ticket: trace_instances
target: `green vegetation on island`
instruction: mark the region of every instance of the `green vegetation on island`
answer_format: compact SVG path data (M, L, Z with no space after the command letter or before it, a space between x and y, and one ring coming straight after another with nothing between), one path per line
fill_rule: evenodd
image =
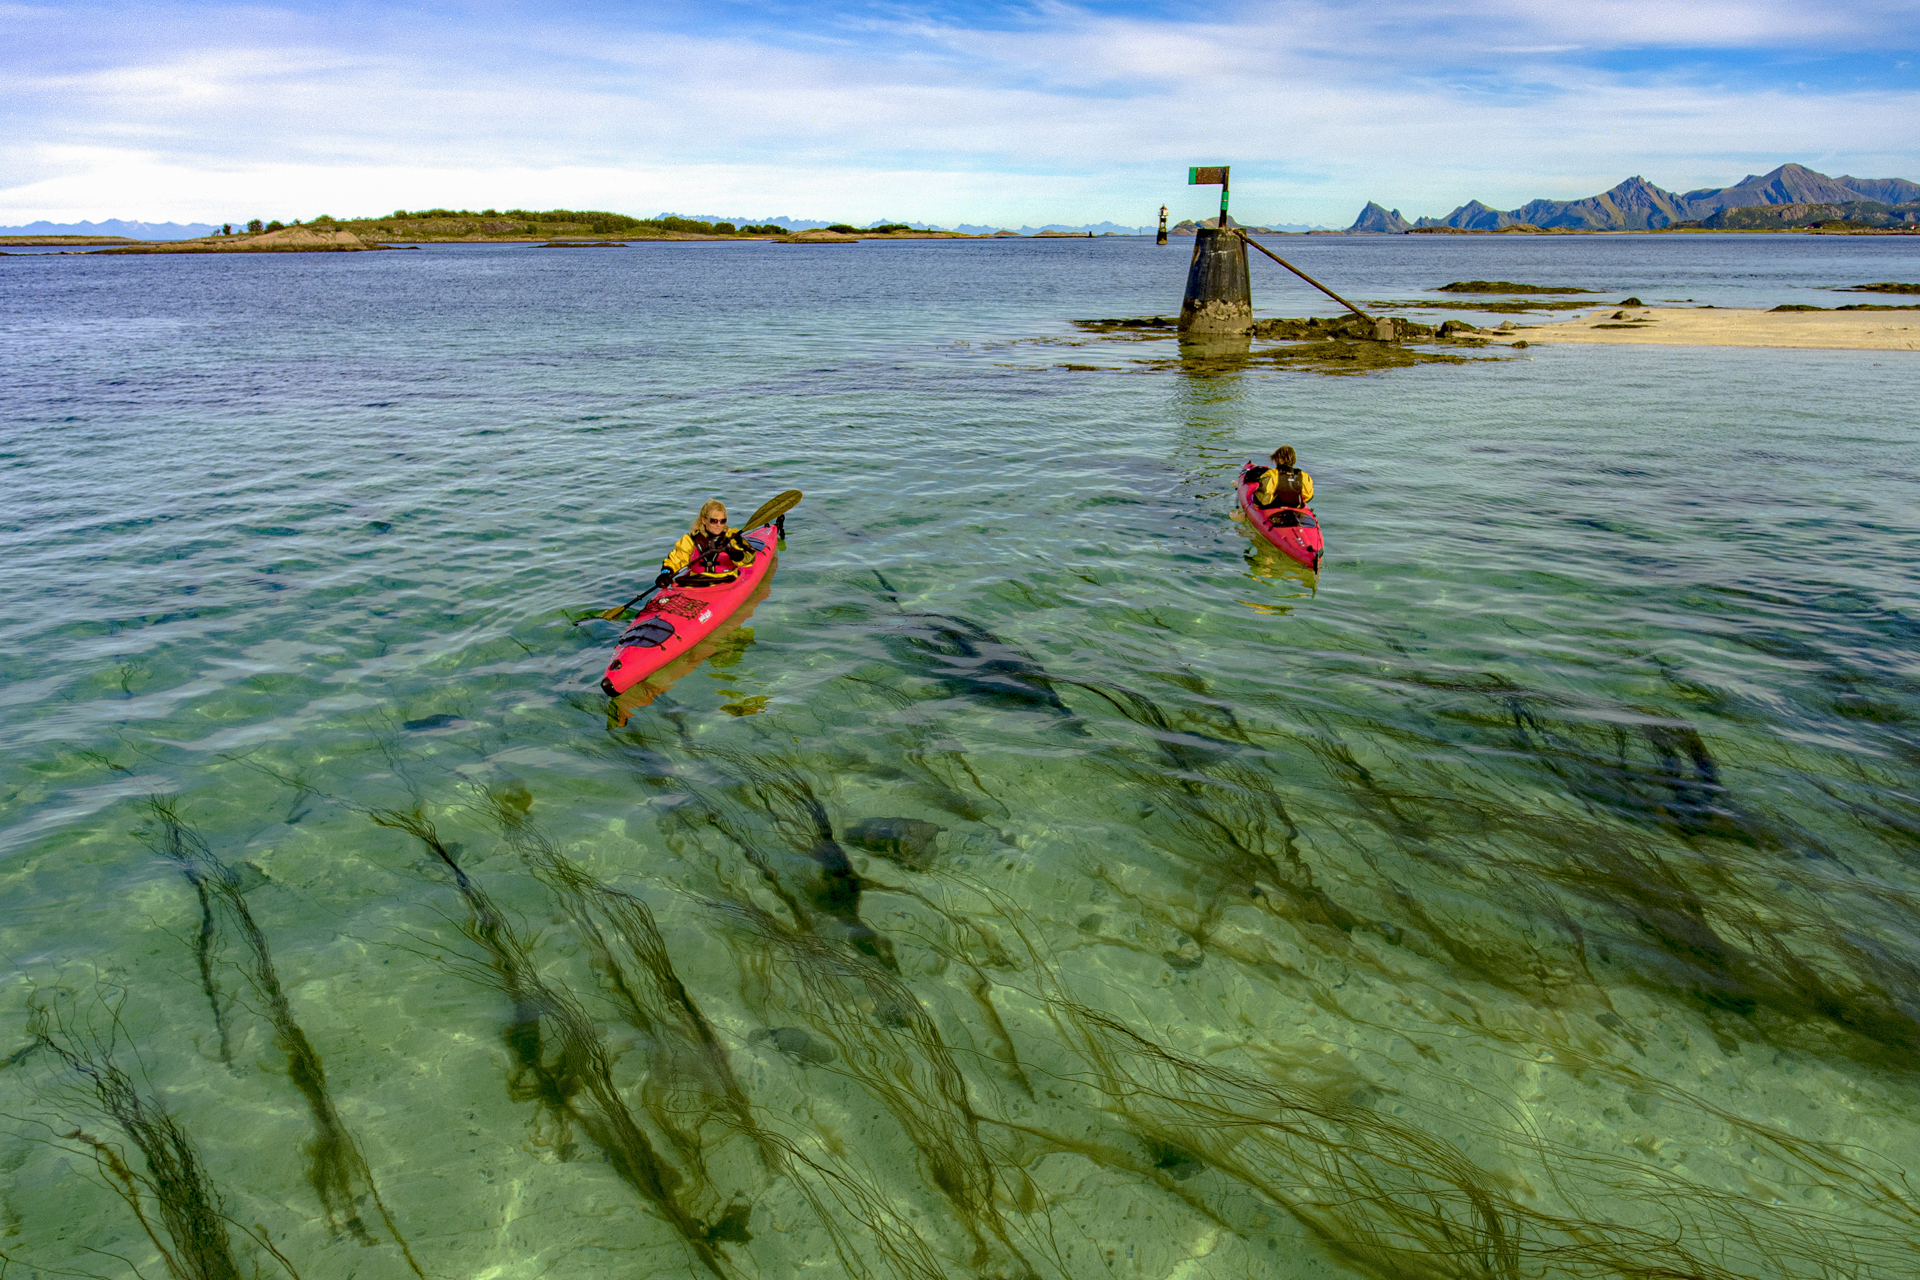
M725 221L711 222L665 214L648 219L602 210L553 209L538 211L521 208L479 211L434 208L409 211L399 208L388 216L340 220L322 214L309 225L336 226L359 235L398 241L543 239L556 237L575 238L591 236L633 238L730 237L735 236L765 237L788 234L789 229L776 224L740 225Z
M1798 202L1721 209L1705 219L1675 223L1662 230L1743 231L1806 231L1837 232L1901 230L1910 232L1920 229L1920 202L1892 204L1868 200L1828 202Z
M551 247L593 247L639 240L771 239L786 242L838 241L850 243L879 236L914 238L977 238L963 233L915 229L904 223L878 224L864 228L839 223L825 229L799 230L774 223L737 225L727 221L708 221L665 214L648 219L607 211L556 209L541 211L518 209L473 211L435 208L415 210L399 209L380 217L339 218L323 213L307 221L251 220L241 226L227 223L211 235L192 240L150 242L86 241L116 245L91 252L126 254L193 254L246 252L353 252L434 243L538 242ZM38 237L24 243L51 243Z
M1836 291L1878 293L1907 294L1920 294L1920 283L1879 282L1841 288Z

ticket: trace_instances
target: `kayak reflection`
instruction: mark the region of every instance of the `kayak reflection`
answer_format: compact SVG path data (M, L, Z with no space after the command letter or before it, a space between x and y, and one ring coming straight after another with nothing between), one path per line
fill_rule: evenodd
M609 701L609 728L623 727L637 710L649 705L702 663L714 658L716 665L730 666L753 641L753 630L741 628L768 594L777 568L778 545L767 552L774 561L751 593L724 623L664 666ZM748 698L730 704L725 708L732 714L750 714L764 707L763 699Z
M1244 559L1249 575L1284 587L1290 586L1298 589L1279 591L1263 602L1249 600L1241 602L1260 612L1281 615L1291 613L1292 606L1274 603L1274 600L1313 598L1317 593L1318 574L1275 547L1254 529L1244 512L1236 508L1232 517L1248 541Z

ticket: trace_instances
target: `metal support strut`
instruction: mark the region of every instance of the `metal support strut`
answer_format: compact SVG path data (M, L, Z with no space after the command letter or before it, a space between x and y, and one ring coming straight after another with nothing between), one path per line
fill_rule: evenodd
M1342 297L1326 286L1292 265L1254 240L1243 230L1236 228L1232 231L1239 238L1289 271L1346 307L1352 312L1371 320L1376 319L1361 308Z

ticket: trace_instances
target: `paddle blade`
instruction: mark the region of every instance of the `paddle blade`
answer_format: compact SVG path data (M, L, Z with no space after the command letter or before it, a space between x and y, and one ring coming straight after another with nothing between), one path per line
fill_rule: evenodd
M618 619L628 606L622 605L600 612L597 616L604 620L614 620Z
M753 513L748 519L738 526L743 532L761 527L791 511L802 499L803 493L797 489L786 491L769 500Z

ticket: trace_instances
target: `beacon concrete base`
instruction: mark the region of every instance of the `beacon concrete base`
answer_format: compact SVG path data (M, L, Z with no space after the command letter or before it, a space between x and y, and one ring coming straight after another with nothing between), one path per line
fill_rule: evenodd
M1217 227L1202 227L1197 230L1179 325L1180 332L1232 334L1249 332L1253 325L1249 271L1245 242L1229 230Z

